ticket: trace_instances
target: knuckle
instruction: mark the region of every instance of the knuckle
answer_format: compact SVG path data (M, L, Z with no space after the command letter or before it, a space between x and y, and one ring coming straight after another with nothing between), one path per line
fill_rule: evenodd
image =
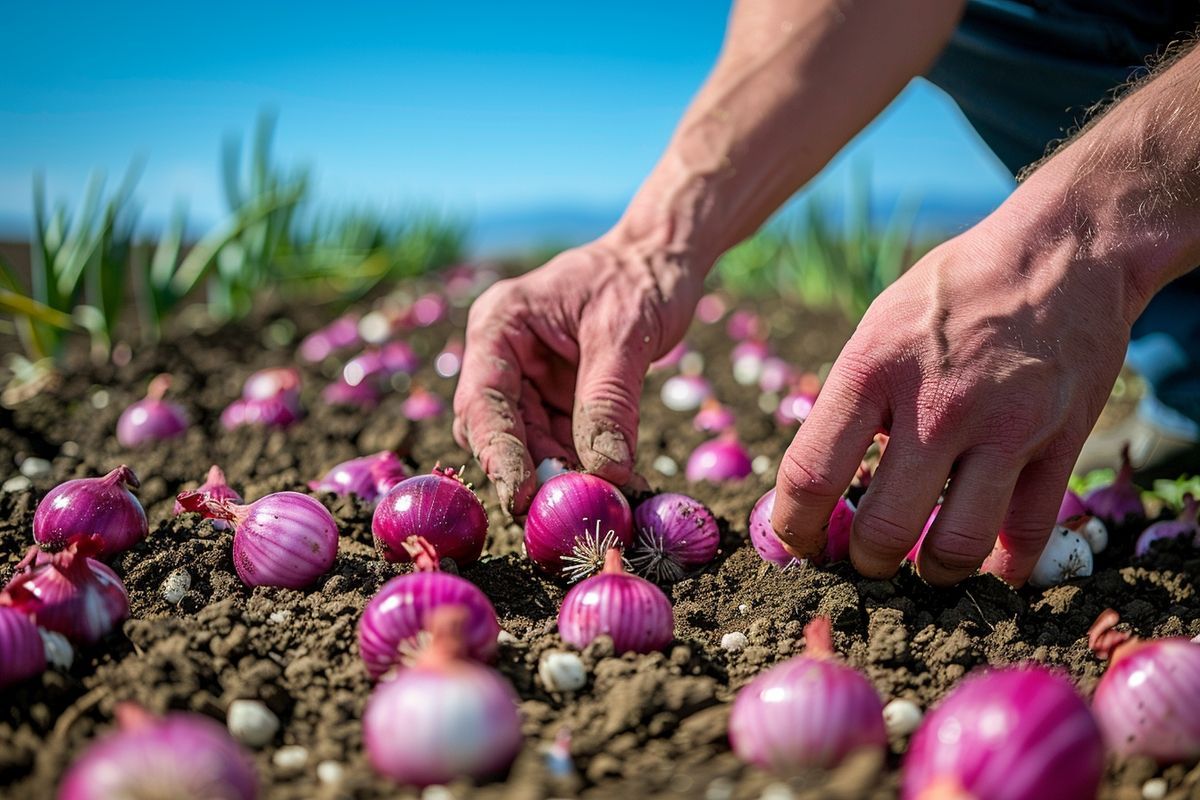
M786 493L793 497L807 497L819 499L835 499L841 495L846 487L838 487L832 479L823 471L810 469L793 450L789 448L780 466L779 475L785 483Z
M970 531L958 530L943 531L933 542L927 553L922 552L944 573L956 576L966 576L978 569L990 549L991 542L983 539L977 528Z
M873 553L888 555L907 552L917 540L916 531L900 521L902 516L887 508L881 508L874 504L863 509L855 516L854 529L857 538Z

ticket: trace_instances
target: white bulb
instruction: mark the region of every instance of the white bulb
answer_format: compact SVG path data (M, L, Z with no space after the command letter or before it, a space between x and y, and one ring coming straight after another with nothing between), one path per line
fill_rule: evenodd
M923 712L917 704L910 700L901 698L897 698L889 702L883 709L883 717L886 729L892 735L905 736L910 734L918 728L923 716Z
M1077 532L1086 540L1094 554L1099 554L1106 548L1108 541L1108 532L1106 526L1099 518L1091 517L1087 523Z
M1059 584L1073 578L1091 576L1093 569L1093 552L1087 541L1081 535L1062 526L1056 526L1053 531L1029 579L1030 585L1039 588L1045 588Z

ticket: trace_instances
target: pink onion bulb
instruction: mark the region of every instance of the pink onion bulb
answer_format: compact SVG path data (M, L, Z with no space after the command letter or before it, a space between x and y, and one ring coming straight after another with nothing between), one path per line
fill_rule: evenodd
M917 541L906 556L906 560L915 563L917 561L920 548L925 540L941 509L941 505L939 502L932 510L927 520Z
M700 408L705 400L712 396L713 392L711 384L705 379L697 375L681 375L672 376L665 381L660 391L660 397L664 405L670 410L683 412L694 411Z
M36 625L22 611L0 604L0 689L40 674L46 670L45 647Z
M71 545L65 550L49 554L34 546L18 566L18 572L0 593L0 606L9 606L26 615L38 626L61 634L77 644L95 644L130 614L128 595L120 578L106 565L85 555L93 545L89 541Z
M1068 488L1064 493L1056 521L1062 523L1071 518L1084 515L1089 513L1082 498L1077 494Z
M767 326L757 314L746 310L737 310L732 313L726 323L726 333L732 339L739 341L750 339L763 339L767 332Z
M406 479L392 487L379 503L372 517L372 530L377 548L385 560L395 562L409 561L409 555L402 544L413 536L420 536L428 540L441 556L452 559L461 566L478 560L485 544L488 526L486 512L480 500L454 469L436 466L431 473Z
M441 415L445 410L445 402L439 397L418 386L414 386L402 406L402 412L407 420L414 421L420 421L430 419Z
M752 473L751 457L732 430L725 434L701 444L690 454L685 471L687 480L695 482L704 480L718 482L742 480Z
M690 351L688 346L685 342L681 341L669 351L649 365L649 372L657 372L672 369L678 366L685 356Z
M853 752L865 749L884 752L888 743L883 717L883 705L871 682L861 673L837 659L832 646L830 619L826 617L816 617L805 627L806 652L769 669L739 691L731 709L728 734L734 753L742 760L782 774L806 767L833 768Z
M258 795L258 780L250 754L237 744L222 725L202 715L191 713L171 713L159 719L132 703L121 703L116 709L119 730L103 737L89 746L68 770L59 789L58 800L112 800L116 798L204 798L208 800L254 800Z
M1129 448L1127 444L1122 451L1122 464L1113 482L1109 485L1091 491L1084 498L1084 503L1088 513L1100 518L1106 524L1118 526L1139 521L1145 518L1145 510L1139 491L1132 481L1133 469L1129 455Z
M306 337L299 345L298 354L303 360L314 363L322 361L338 350L351 347L361 342L358 329L358 318L354 315L348 314L342 316Z
M217 500L227 500L237 503L243 502L243 498L233 489L228 485L225 475L218 465L212 465L203 484L196 491L208 499ZM214 519L210 522L216 530L226 530L231 527L231 523L220 519ZM174 515L184 514L186 510L177 499L172 510Z
M1117 612L1110 609L1103 612L1089 631L1089 644L1097 655L1111 662L1094 691L1092 709L1109 750L1122 756L1147 756L1163 764L1192 761L1200 757L1200 645L1186 638L1176 637L1146 640L1112 629L1120 621Z
M32 528L35 541L45 549L56 550L89 539L95 539L95 547L88 551L99 558L107 558L131 548L148 535L148 523L140 502L128 489L141 486L137 476L128 466L122 465L102 477L74 479L55 486L40 502L35 512Z
M444 378L452 378L458 375L461 369L464 352L464 342L458 338L453 338L448 340L444 347L434 359L434 368L438 375Z
M762 559L785 569L801 564L802 560L797 558L788 551L775 533L771 523L777 490L771 488L758 500L751 512L748 525L751 542ZM822 564L846 560L849 556L849 544L852 532L855 509L846 498L842 497L838 501L830 517L824 551L817 563Z
M1184 500L1184 507L1176 519L1157 522L1147 527L1138 537L1135 547L1135 555L1144 556L1149 553L1154 542L1167 539L1184 538L1188 540L1195 546L1200 547L1200 523L1197 518L1200 513L1200 504L1189 493Z
M803 423L811 412L816 399L816 394L803 390L794 390L783 397L774 413L776 422L782 426L789 426Z
M787 387L794 377L795 371L793 367L781 358L771 356L763 361L761 372L758 378L759 389L764 393L773 394L781 392Z
M599 477L585 473L569 472L552 477L539 488L531 503L525 525L524 540L526 555L540 568L550 574L578 580L596 572L603 566L606 552L613 546L628 547L632 541L633 518L628 502L616 487Z
M484 663L494 661L500 628L494 607L481 590L463 578L440 571L436 549L422 537L413 537L403 544L415 562L416 572L390 579L367 604L358 628L359 649L368 673L376 681L393 670L410 665L424 650L432 614L439 608L460 605L466 612L463 635L466 656Z
M221 424L230 431L243 425L259 425L269 427L285 428L301 418L303 413L300 401L301 380L298 371L293 368L270 368L253 373L244 381L242 397L228 405L221 415Z
M363 716L364 742L370 764L377 772L400 783L422 786L445 783L460 777L480 778L502 772L510 765L523 744L517 697L508 682L492 669L465 658L464 613L461 608L443 606L430 618L431 644L416 664L377 686L368 701Z
M683 494L664 493L653 496L639 505L634 513L634 526L637 536L629 557L630 564L639 572L657 582L675 582L688 573L709 564L718 552L720 535L717 523L710 510L700 502Z
M375 383L370 381L361 381L356 384L350 384L341 376L335 381L326 386L321 393L322 400L329 405L357 407L364 409L371 409L377 406L383 394Z
M316 499L296 492L286 491L267 495L247 505L241 505L228 500L214 500L206 498L198 492L183 492L176 498L185 510L198 512L207 518L225 520L234 523L233 556L235 570L247 586L270 586L298 589L309 585L333 566L338 548L338 528L330 512Z
M733 411L714 398L710 397L705 400L693 420L693 426L697 431L712 433L720 433L730 429L735 425L736 419Z
M301 385L300 373L295 369L287 367L261 369L247 377L243 384L242 398L249 401L258 400L280 399L298 403Z
M927 716L911 740L903 764L903 800L921 800L937 789L959 796L1000 800L1095 800L1104 768L1104 750L1100 732L1089 710L1067 677L1036 664L1025 665L978 671L961 682Z
M565 642L582 649L601 635L611 636L615 652L651 653L665 648L674 639L674 620L671 602L660 588L645 579L625 573L621 552L617 547L609 547L602 572L573 586L563 600L558 617L559 632Z
M328 492L341 496L352 494L373 505L394 486L410 476L411 472L393 451L381 451L374 454L344 461L334 466L319 480L308 482L309 488L316 492Z
M760 379L766 361L770 356L770 349L765 342L755 339L749 339L741 342L732 349L730 356L733 375L736 382L742 385L752 385Z
M171 384L170 375L162 374L151 380L146 397L133 403L124 410L118 419L116 433L118 442L127 449L135 448L145 443L172 439L185 433L190 423L185 409L178 404L162 399Z

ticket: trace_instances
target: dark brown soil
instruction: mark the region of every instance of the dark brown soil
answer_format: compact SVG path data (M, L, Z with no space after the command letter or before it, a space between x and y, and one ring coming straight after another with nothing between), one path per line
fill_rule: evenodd
M140 496L151 521L151 537L113 563L129 589L133 618L97 647L79 651L70 673L51 672L6 691L0 715L0 796L50 798L64 768L94 736L110 729L114 704L131 698L156 711L187 708L222 720L232 699L259 698L277 712L283 727L256 757L267 799L417 796L372 775L363 756L359 719L371 686L357 656L355 629L361 608L386 579L408 568L380 561L372 546L369 509L354 501L326 498L344 534L335 567L310 590L248 589L235 577L229 537L192 518L170 516L174 493L196 484L212 462L223 466L232 484L250 500L276 490L297 489L337 461L391 447L422 471L437 463L467 464L467 478L486 483L449 434L449 417L415 425L402 420L399 390L370 415L325 407L314 397L336 368L306 369L309 416L286 433L247 429L224 433L216 418L251 369L289 362L290 346L276 344L289 325L193 334L136 354L123 368L74 364L57 390L0 412L0 481L9 478L28 455L50 459L53 469L27 490L0 493L0 577L6 578L31 542L31 517L40 497L57 482L129 463L143 480ZM665 411L656 398L662 378L649 379L639 453L640 469L655 489L686 491L709 504L723 524L723 548L714 565L670 588L677 609L676 643L662 654L616 657L600 643L586 650L590 684L572 697L548 694L535 674L538 657L547 649L563 647L553 623L565 587L539 577L520 553L521 528L504 520L487 485L481 486L493 523L486 557L462 572L492 597L507 633L499 664L522 697L527 743L506 781L450 786L453 798L636 797L724 798L786 797L885 798L895 797L903 741L895 741L885 764L859 758L836 771L782 779L739 764L725 742L726 716L732 694L759 671L795 652L803 624L816 612L832 616L838 650L869 674L884 697L909 697L927 707L975 665L1033 659L1065 666L1088 693L1102 670L1086 649L1086 627L1109 605L1144 635L1200 634L1200 605L1195 586L1200 554L1170 547L1132 565L1130 544L1117 533L1095 576L1043 592L1011 590L990 576L974 577L953 590L933 591L906 568L892 581L863 580L848 565L780 571L760 561L746 540L747 514L770 480L790 437L757 409L757 395L728 379L727 344L719 327L692 331L722 398L740 411L739 431L753 452L770 458L770 469L733 486L692 485L654 470L654 458L666 453L681 465L700 439L686 416ZM137 452L122 451L113 435L117 415L159 370L175 374L175 394L198 422L179 443ZM777 311L771 317L773 337L793 362L815 368L835 355L845 329L835 322ZM1200 769L1136 761L1110 767L1102 798L1139 798L1143 781L1157 774L1168 779L1171 798L1200 797ZM575 775L549 773L542 750L563 728L570 730ZM192 587L178 607L163 600L160 585L180 566L191 574ZM449 324L413 335L412 342L425 356L437 351L452 328ZM286 744L308 749L302 768L279 768L271 757ZM723 633L745 632L750 646L736 654L719 647ZM417 380L449 397L453 386L425 367ZM341 780L320 782L316 765L330 761L342 766Z

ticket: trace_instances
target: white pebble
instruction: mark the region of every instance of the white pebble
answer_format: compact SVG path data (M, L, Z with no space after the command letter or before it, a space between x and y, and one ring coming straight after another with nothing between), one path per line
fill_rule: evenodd
M334 785L340 783L344 775L344 768L339 762L331 760L326 760L319 763L316 768L317 777L320 783L328 785Z
M739 630L723 635L720 642L720 646L726 651L736 653L744 649L748 644L748 639L746 635Z
M705 791L704 800L731 800L734 793L734 785L732 781L726 778L716 778L709 783Z
M439 785L433 785L425 788L421 795L421 800L455 800L455 796L447 787Z
M679 470L678 465L670 456L664 455L660 455L653 461L653 466L659 473L669 477L677 474Z
M587 683L587 670L579 656L573 653L557 651L548 651L539 659L538 674L547 690L553 692L571 692L582 688Z
M758 475L763 475L769 471L772 463L770 457L763 455L759 455L754 458L751 464L753 472Z
M892 735L905 736L910 734L917 729L923 717L923 713L920 707L909 699L899 698L890 701L883 709L883 717L886 729Z
M774 414L778 407L780 402L779 394L774 393L764 393L759 396L757 404L761 412L765 414Z
M760 796L760 800L793 800L794 795L790 787L782 783L772 783L765 788Z
M305 747L297 745L289 745L280 748L273 754L272 761L278 769L288 772L295 772L303 769L308 761L308 751Z
M503 629L501 629L497 636L497 642L501 644L510 645L518 643L518 638L509 632Z
M7 493L12 493L25 491L31 488L32 482L29 478L23 475L16 475L5 481L1 488Z
M62 455L71 458L77 457L80 452L80 446L75 441L67 440L69 441L64 441L60 447L60 451Z
M1169 787L1167 781L1162 778L1152 778L1144 783L1142 789L1142 795L1145 800L1163 800L1166 796Z
M94 408L99 409L103 409L108 406L110 399L108 392L102 388L92 394L91 398L91 402Z
M259 700L237 699L230 703L227 713L227 725L232 736L241 743L251 747L261 747L272 741L279 727L279 721L275 714Z
M23 460L19 471L28 478L37 478L49 474L52 468L51 463L45 459L36 457L30 457Z
M269 621L276 624L282 624L287 622L291 617L291 612L287 609L273 612L268 617Z
M161 589L163 597L169 604L175 605L181 601L191 586L191 575L185 568L178 568L169 573L163 583Z
M73 649L70 643L62 634L38 627L43 642L45 658L48 664L61 670L65 671L69 670L73 662Z
M747 614L749 610L749 604L743 603L738 605L738 612L743 615Z

